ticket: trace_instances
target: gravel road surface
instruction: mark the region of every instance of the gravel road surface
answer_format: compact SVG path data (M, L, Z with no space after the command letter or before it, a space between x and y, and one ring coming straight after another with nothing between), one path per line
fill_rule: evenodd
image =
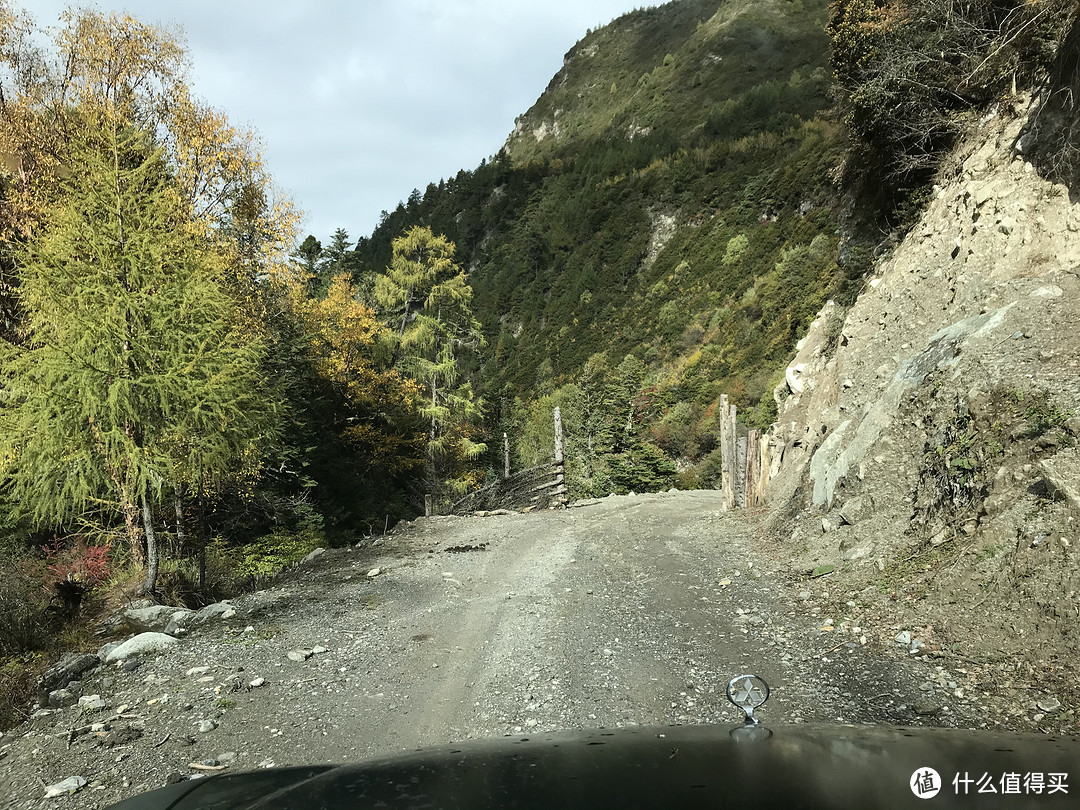
M192 775L279 765L346 761L449 741L563 729L651 724L736 723L739 714L725 699L725 685L735 675L749 671L765 677L774 692L762 715L772 722L913 723L975 727L979 713L937 658L914 656L891 641L896 628L861 628L858 600L848 601L849 615L823 615L829 578L794 581L759 536L753 514L720 512L717 492L682 492L606 498L559 512L416 520L368 548L332 550L286 574L266 590L232 601L237 615L196 628L173 647L124 666L101 666L74 688L82 695L100 695L105 709L70 707L39 716L0 737L0 808L103 807L116 800ZM74 775L88 781L75 795L44 800L46 788Z

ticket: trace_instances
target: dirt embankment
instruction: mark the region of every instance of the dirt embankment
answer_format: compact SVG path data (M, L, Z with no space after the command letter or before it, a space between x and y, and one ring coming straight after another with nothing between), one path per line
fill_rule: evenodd
M892 626L916 627L923 638L960 657L979 681L999 684L1013 723L1029 729L1075 727L1080 706L1072 688L1080 677L1080 493L1080 329L1080 209L1067 187L1045 180L1029 158L1031 101L1023 99L1001 106L977 125L942 177L920 222L873 274L855 305L845 313L827 306L804 341L779 393L781 416L773 447L778 461L771 499L778 511L772 526L798 571L833 563L842 593L855 592ZM1036 695L1042 690L1061 692L1066 705L1049 713Z
M96 668L71 688L91 705L47 712L0 737L0 807L102 807L120 798L194 775L277 765L349 760L441 742L516 733L635 724L734 723L738 717L723 695L728 679L747 670L764 676L775 690L763 716L774 722L893 722L980 727L994 722L983 715L987 697L969 683L958 658L927 643L915 657L896 643L897 630L881 623L861 600L838 591L828 575L808 582L787 574L782 550L763 536L764 515L719 512L717 492L615 497L559 512L482 518L426 518L399 529L374 548L328 551L264 591L233 602L233 610L197 627L167 650ZM88 783L71 797L44 800L45 788L75 775ZM834 613L822 606L839 599L842 609Z

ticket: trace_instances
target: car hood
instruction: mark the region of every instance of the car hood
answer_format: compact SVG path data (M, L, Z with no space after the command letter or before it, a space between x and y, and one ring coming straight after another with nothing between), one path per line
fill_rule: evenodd
M636 727L515 736L434 747L353 764L281 768L217 776L171 786L120 802L113 810L235 810L342 810L349 808L691 808L700 807L791 808L1020 807L1080 807L1080 785L1069 785L1069 778L1080 779L1080 738L939 729L868 726L732 726ZM928 805L923 802L934 787L937 793Z

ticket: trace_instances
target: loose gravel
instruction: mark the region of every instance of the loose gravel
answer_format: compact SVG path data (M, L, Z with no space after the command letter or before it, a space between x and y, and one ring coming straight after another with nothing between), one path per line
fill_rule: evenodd
M277 765L340 762L451 741L551 730L653 724L737 723L740 715L724 698L727 681L745 671L763 676L773 693L761 714L766 722L891 723L974 727L985 724L976 703L936 654L894 642L895 629L858 626L858 603L849 601L850 615L824 616L829 577L798 583L787 576L774 550L756 540L759 519L747 512L723 513L714 491L604 498L561 511L481 517L417 519L368 548L329 550L280 578L271 588L233 601L234 615L198 626L171 649L99 668L74 686L75 693L102 699L46 713L0 736L0 808L97 808L171 781ZM45 799L47 788L75 775L87 781L75 794Z

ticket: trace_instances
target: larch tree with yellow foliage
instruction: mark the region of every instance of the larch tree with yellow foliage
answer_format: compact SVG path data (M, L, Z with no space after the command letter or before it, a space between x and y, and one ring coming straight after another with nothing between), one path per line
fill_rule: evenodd
M66 198L44 217L42 234L20 250L20 300L26 316L18 344L1 344L0 456L11 459L0 471L0 486L23 513L38 525L109 525L115 517L122 518L134 559L146 565L145 591L154 590L158 563L151 508L173 484L177 469L200 470L212 477L234 467L245 448L273 433L273 404L261 392L259 366L263 347L245 331L233 298L226 292L221 256L194 233L180 194L169 178L162 156L146 133L106 121L75 141Z
M376 296L386 321L395 364L425 389L419 410L427 422L426 481L428 492L444 497L463 494L477 480L476 472L469 469L468 462L479 457L487 448L479 439L483 403L472 391L471 383L463 378L463 370L485 344L479 323L472 312L472 290L461 267L454 260L454 243L424 227L414 227L393 242L392 264L376 278Z
M264 280L288 275L287 252L294 239L297 213L286 200L276 198L253 135L231 127L224 116L191 97L186 81L187 53L179 36L131 17L92 10L67 11L53 31L39 32L30 17L0 0L0 242L0 335L3 339L3 442L8 455L0 472L0 497L39 529L108 528L121 519L135 561L147 563L147 588L155 583L153 511L170 491L180 533L185 489L212 496L258 474L261 460L279 436L281 394L267 385L264 364L269 338ZM52 52L41 44L51 36Z

